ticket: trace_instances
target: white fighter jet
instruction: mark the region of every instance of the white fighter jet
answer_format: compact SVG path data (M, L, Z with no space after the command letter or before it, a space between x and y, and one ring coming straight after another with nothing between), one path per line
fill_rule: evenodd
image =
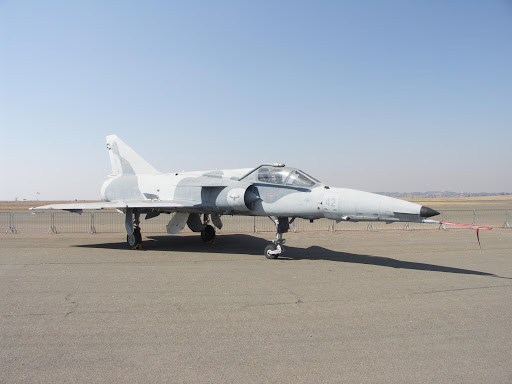
M371 193L345 188L331 188L300 170L280 164L263 164L251 169L241 169L189 172L160 173L115 135L108 135L106 139L113 172L104 183L101 190L104 201L96 203L58 204L42 206L33 209L59 209L79 213L86 209L114 208L124 213L129 248L138 248L141 244L140 215L144 213L147 220L162 214L175 213L167 225L167 234L177 234L187 225L193 232L200 232L203 241L207 242L215 240L215 227L222 228L221 215L269 216L276 226L276 239L265 248L264 255L271 260L277 258L283 250L283 234L289 230L290 223L297 218L311 220L326 218L339 221L383 221L389 223L398 222L441 223L427 218L440 214L433 209L406 201Z

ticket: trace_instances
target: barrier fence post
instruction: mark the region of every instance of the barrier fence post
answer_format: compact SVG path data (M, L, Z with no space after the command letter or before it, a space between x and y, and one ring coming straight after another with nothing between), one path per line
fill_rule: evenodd
M57 232L55 225L55 220L53 211L50 215L50 226L48 232L50 234L56 234Z
M253 216L253 233L257 233L256 220L256 216Z
M13 213L9 213L9 224L8 228L6 232L6 234L12 234L17 233L17 230L15 226L14 227Z
M509 219L509 213L508 209L505 213L505 222L503 226L505 228L510 228Z
M473 210L473 221L472 225L476 225L476 212L477 211Z
M96 231L94 223L94 212L92 212L90 213L91 217L90 224L90 228L88 232L88 233L92 234L96 233Z

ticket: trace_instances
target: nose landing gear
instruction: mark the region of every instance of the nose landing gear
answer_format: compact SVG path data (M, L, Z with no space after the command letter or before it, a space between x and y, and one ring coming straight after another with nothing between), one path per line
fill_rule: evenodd
M265 248L264 253L267 259L277 259L280 254L284 252L283 244L285 243L285 239L283 239L283 233L288 232L290 224L291 223L287 217L277 217L275 220L269 217L271 221L275 224L276 228L276 239L273 240L272 243Z

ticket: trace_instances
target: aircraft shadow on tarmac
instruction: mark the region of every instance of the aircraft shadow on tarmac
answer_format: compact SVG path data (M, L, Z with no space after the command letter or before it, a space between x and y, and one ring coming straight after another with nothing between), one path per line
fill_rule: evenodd
M263 249L269 244L268 240L248 235L238 234L217 236L217 242L213 244L203 244L197 235L183 236L147 236L147 240L143 240L143 250L147 251L172 252L212 253L260 255L264 258ZM387 257L357 254L335 251L318 246L312 246L307 249L285 246L285 251L278 260L288 261L295 260L324 260L338 262L372 265L393 268L462 274L467 274L512 279L507 277L502 277L495 274L480 271L448 267L439 265L399 260ZM113 249L127 249L127 244L123 242L115 243L91 244L78 245L75 247Z

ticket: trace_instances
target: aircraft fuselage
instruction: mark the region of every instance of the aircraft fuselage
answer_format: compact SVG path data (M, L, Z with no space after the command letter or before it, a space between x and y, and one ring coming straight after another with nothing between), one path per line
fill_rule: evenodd
M222 215L247 215L293 217L308 219L326 218L341 221L380 221L393 222L397 221L420 222L438 212L425 210L420 205L394 198L367 192L344 188L330 188L321 183L316 183L310 187L304 186L282 185L262 182L255 180L238 180L249 170L245 169L202 172L188 172L154 175L119 175L110 177L103 185L102 194L105 201L118 202L126 202L131 200L168 201L183 202L186 207L180 210L192 213L202 213L207 212Z

